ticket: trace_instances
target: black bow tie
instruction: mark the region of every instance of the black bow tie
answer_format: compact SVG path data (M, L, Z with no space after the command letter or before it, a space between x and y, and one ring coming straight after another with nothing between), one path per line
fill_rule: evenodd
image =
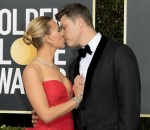
M90 45L86 45L85 48L82 48L78 50L79 56L84 58L86 55L86 53L90 54L91 56L92 52L89 46Z

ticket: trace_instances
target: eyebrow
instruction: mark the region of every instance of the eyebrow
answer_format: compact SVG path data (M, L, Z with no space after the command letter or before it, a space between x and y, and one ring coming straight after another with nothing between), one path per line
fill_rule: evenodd
M59 25L62 27L66 27L67 26L63 24Z

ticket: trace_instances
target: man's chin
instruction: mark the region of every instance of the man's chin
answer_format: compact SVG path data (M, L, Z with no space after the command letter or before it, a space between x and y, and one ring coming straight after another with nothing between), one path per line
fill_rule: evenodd
M66 47L70 48L74 48L78 46L76 43L75 45L70 43L65 42Z

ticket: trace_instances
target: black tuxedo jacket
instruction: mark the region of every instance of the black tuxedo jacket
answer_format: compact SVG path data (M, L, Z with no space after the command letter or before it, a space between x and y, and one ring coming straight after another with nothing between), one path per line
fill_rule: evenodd
M81 102L80 107L76 110L74 110L74 115L75 129L78 130L138 130L140 115L140 96L141 86L140 81L139 70L136 58L131 49L127 46L123 44L118 43L112 40L108 40L103 35L90 64L87 73L85 84L85 88L83 97L83 101ZM72 81L73 82L76 75L79 74L79 64L80 58L78 57L74 61L69 68L69 76Z

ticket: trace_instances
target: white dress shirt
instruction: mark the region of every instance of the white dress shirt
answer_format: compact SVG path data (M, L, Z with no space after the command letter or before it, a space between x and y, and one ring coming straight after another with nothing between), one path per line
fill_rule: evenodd
M81 58L79 65L79 73L82 74L85 79L86 79L86 76L88 68L92 59L98 45L101 39L102 35L99 33L97 33L97 34L88 44L92 52L92 54L91 55L87 53L85 57L86 58Z

